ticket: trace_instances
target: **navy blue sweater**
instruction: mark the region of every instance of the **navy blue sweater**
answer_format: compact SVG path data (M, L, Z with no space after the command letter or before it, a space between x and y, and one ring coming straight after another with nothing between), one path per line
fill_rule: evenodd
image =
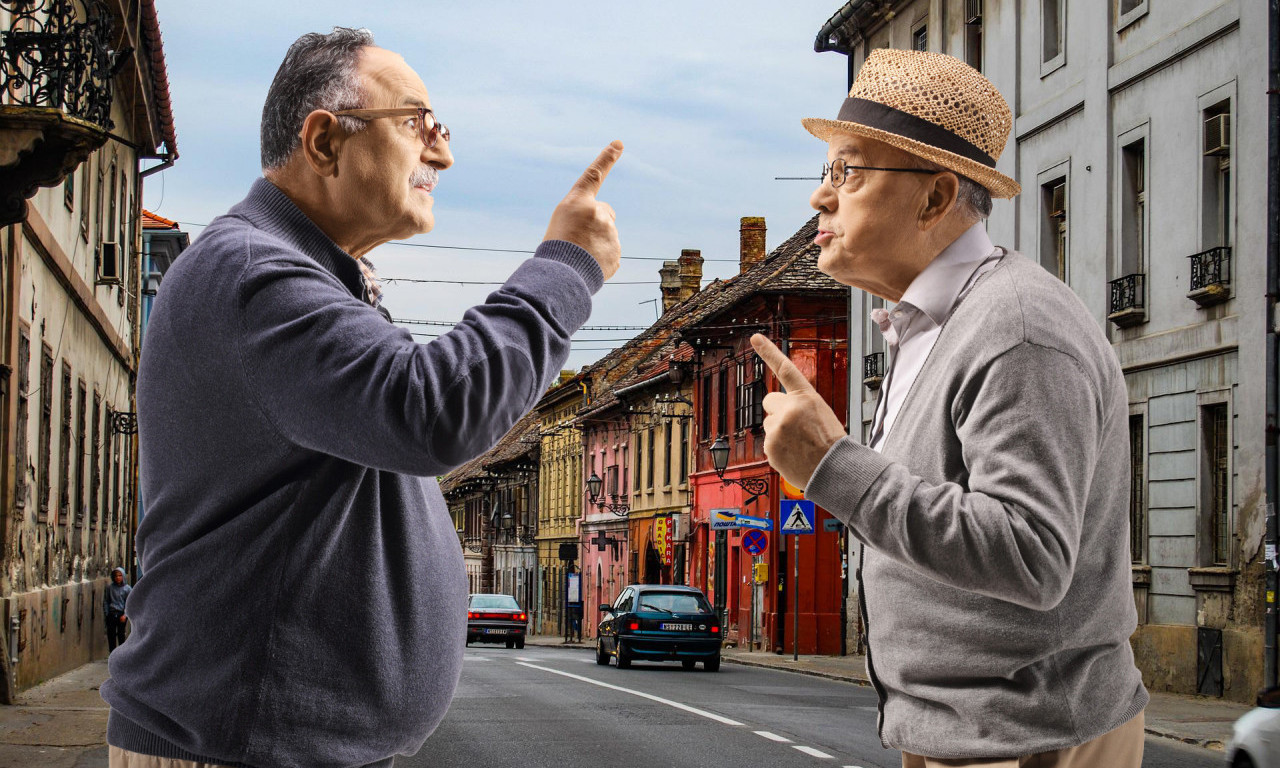
M101 694L111 706L108 742L136 752L227 765L266 766L365 766L415 752L443 718L459 678L465 633L467 587L459 543L435 477L486 451L533 405L567 358L571 335L586 319L603 274L587 252L567 242L548 241L448 334L422 345L363 301L359 267L274 186L259 179L244 201L214 221L167 273L151 316L137 382L141 491L147 512L135 539L143 573L128 600L134 635L110 657L110 678Z

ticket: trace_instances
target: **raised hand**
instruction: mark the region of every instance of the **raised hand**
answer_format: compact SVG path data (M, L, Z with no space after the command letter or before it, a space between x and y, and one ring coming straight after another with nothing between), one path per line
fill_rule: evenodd
M753 348L778 379L786 391L767 394L762 403L766 416L763 423L765 434L764 451L769 462L789 484L804 489L817 466L834 443L846 436L845 429L837 416L812 386L804 375L777 346L760 333L750 337Z
M616 215L611 206L595 199L604 181L623 150L622 142L615 140L609 144L587 168L553 212L544 240L563 240L582 247L598 262L606 281L619 269L620 244L615 222Z

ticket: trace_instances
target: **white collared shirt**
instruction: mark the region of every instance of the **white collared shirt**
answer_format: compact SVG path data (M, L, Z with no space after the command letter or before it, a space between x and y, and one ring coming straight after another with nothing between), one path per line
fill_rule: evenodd
M1003 252L993 247L982 222L978 222L943 250L911 283L896 306L889 309L874 309L870 317L880 330L889 346L889 362L872 426L870 447L877 452L881 450L903 404L941 331L943 324L980 276L995 266Z

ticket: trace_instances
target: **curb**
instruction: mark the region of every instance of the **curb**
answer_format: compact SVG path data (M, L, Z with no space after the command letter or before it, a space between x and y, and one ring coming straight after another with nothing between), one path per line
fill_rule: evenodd
M723 662L759 668L770 669L800 674L849 683L865 687L870 687L870 682L866 679L817 670L796 667L794 668L721 654Z
M1183 736L1173 733L1163 731L1153 727L1148 726L1144 728L1144 732L1149 735L1205 749L1221 752L1225 752L1225 744L1217 739L1205 739Z

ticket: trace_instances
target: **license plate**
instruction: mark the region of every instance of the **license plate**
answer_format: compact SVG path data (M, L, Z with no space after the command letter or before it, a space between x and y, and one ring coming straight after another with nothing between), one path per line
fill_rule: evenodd
M502 629L488 628L484 630L484 634L506 634L510 631L507 629Z
M659 629L666 631L692 631L694 626L690 623L662 623Z

